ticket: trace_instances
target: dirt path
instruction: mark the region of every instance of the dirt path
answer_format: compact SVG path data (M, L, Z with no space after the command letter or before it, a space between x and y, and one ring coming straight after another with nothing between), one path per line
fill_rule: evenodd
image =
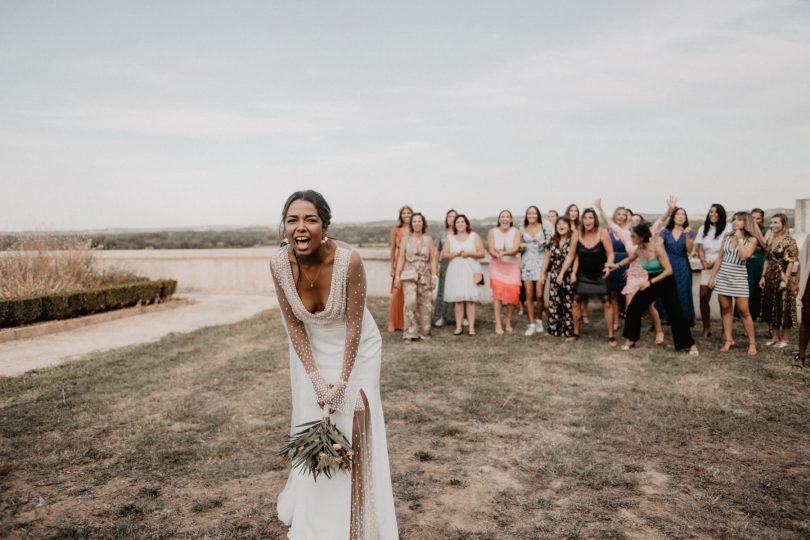
M184 333L208 326L234 323L277 305L275 296L269 295L225 294L203 294L187 293L182 296L195 301L191 305L163 312L142 314L118 320L96 324L88 327L30 339L24 339L0 344L0 376L15 376L30 370L56 365L95 351L122 347L156 340L170 333Z

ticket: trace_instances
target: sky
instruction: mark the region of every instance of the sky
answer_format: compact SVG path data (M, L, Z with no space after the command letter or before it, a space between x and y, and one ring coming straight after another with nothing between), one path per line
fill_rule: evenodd
M810 195L810 2L802 0L622 1L333 1L147 2L0 0L0 230L70 230L278 224L285 197L297 189L317 189L329 200L335 222L395 219L400 205L409 204L436 220L451 206L473 217L494 216L504 207L521 214L529 204L562 210L571 201L587 207L600 195L607 209L622 204L639 211L663 211L667 194L675 194L690 213L703 213L713 201L732 209L789 207Z

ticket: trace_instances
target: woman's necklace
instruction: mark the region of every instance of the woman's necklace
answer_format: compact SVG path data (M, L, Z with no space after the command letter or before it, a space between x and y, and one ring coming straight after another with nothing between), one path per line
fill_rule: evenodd
M323 265L319 265L314 279L310 279L308 275L306 273L303 268L299 262L299 269L301 273L305 278L306 280L310 282L310 288L314 288L316 282L319 276L321 269Z

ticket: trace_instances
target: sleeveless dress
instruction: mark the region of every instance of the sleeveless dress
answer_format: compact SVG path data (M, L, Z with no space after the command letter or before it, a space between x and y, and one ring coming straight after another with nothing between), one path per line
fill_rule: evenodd
M404 325L403 338L416 338L429 339L431 326L431 316L433 309L432 274L430 266L431 246L429 238L423 236L420 247L415 236L411 235L405 241L403 245L405 252L405 263L403 269L403 274L406 269L413 268L417 276L415 281L406 281L402 283L404 298Z
M601 240L590 248L586 248L581 241L577 243L577 255L579 258L579 269L575 286L575 294L582 296L605 296L608 292L608 283L602 275L605 263L607 262L607 254Z
M609 228L609 235L612 243L614 254L614 262L617 264L629 256L623 240L619 235L614 234L613 230ZM609 285L611 290L621 291L625 287L627 267L622 267L612 271L609 277L610 282Z
M659 235L664 241L664 247L671 264L676 285L682 316L690 326L694 326L695 314L692 292L692 272L686 248L686 235L684 231L676 241L670 229L663 229ZM658 300L655 306L663 320L668 320L663 304Z
M389 314L388 323L388 331L404 330L404 294L401 287L395 287L392 279L390 294ZM394 261L396 261L399 253L404 236L400 227L394 227Z
M303 323L318 370L328 383L337 383L342 372L348 325L360 325L360 336L354 365L349 377L347 395L358 399L347 399L349 410L339 410L332 414L332 420L352 444L355 453L362 452L363 460L355 463L354 472L340 471L330 479L321 476L316 483L310 474L291 469L286 486L278 497L277 508L279 519L289 526L288 538L293 540L347 539L364 538L397 539L398 534L391 483L384 419L379 390L379 380L381 360L381 336L373 318L364 304L361 321L348 321L347 316L347 302L361 300L348 297L348 272L353 249L339 245L335 253L329 297L322 312L309 313L297 293L288 256L288 249L281 249L271 257L271 269L290 307L291 315L285 315L285 326L290 334L286 316L293 317ZM293 345L293 336L290 336L289 346L292 399L291 435L299 431L298 425L322 418L323 412L319 406L313 386ZM363 422L358 423L359 413L354 409L363 409Z
M481 266L477 260L466 257L457 257L450 260L447 271L444 290L444 302L478 301L480 296L479 288L474 281L474 273L480 272ZM455 235L448 235L447 239L451 253L456 253L462 250L466 252L476 252L476 245L475 240L478 234L472 231L463 242L458 241Z
M541 277L541 272L546 254L546 246L551 237L546 229L541 227L536 234L531 235L522 228L520 229L521 239L521 243L528 245L521 255L521 279L524 281L538 281Z
M573 318L573 287L571 283L572 268L568 269L563 279L562 285L557 284L557 279L570 249L570 238L559 244L551 243L548 249L550 260L548 277L549 287L549 299L547 308L548 324L547 330L550 335L561 337L570 337L574 335Z
M732 240L732 236L727 236L722 243L723 258L716 277L714 291L718 294L731 297L744 298L749 298L748 277L745 261L740 258L736 240ZM757 241L750 237L747 241Z
M490 284L493 300L500 301L507 304L520 305L521 273L520 263L515 255L508 255L500 259L494 258L490 259L489 267L490 273ZM515 249L515 235L516 229L512 227L506 233L497 228L493 229L494 249L499 250Z

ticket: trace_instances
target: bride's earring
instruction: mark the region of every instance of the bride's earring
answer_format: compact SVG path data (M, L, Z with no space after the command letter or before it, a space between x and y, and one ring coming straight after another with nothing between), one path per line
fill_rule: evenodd
M328 236L324 236L320 242L321 245L325 244L328 240L329 239Z

